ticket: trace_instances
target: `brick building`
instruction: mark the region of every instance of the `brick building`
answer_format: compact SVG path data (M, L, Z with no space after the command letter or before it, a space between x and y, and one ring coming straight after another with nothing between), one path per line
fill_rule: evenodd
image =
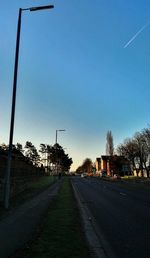
M130 166L129 162L125 157L121 156L113 155L114 156L102 155L101 158L96 158L96 172L101 171L106 171L107 176L114 176L112 175L117 174L121 176L128 175L130 174Z

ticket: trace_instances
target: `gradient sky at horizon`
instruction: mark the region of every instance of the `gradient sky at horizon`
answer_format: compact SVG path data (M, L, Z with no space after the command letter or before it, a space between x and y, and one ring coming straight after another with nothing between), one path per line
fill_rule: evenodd
M24 12L22 16L22 23L18 77L17 100L15 122L14 143L20 142L24 145L27 140L31 141L38 148L40 143L54 144L56 129L66 129L66 132L58 132L58 143L64 147L74 162L71 170L76 169L86 157L91 158L94 162L96 157L105 154L106 134L108 130L112 131L115 147L127 137L132 137L135 132L147 127L150 121L149 116L150 103L149 99L150 93L150 26L148 26L124 49L125 44L150 20L150 2L146 0L128 0L124 1L116 0L97 0L93 1L85 0L80 1L74 0L57 1L39 0L35 1L23 0L1 0L0 17L0 65L1 69L0 78L0 142L8 144L10 117L15 47L18 12L19 7L23 8L51 4L55 5L55 9L35 12Z

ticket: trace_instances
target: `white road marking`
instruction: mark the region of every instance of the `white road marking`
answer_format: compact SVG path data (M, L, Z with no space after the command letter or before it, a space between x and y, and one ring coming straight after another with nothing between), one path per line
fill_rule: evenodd
M120 195L126 196L126 194L121 192L120 191Z

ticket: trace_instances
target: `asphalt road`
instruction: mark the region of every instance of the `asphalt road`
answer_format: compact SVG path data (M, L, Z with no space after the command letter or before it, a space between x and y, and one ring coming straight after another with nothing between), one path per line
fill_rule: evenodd
M110 258L114 257L119 258L150 258L150 190L136 187L131 184L126 184L122 183L118 184L113 182L109 182L101 180L95 178L87 179L89 178L74 177L73 180L74 187L77 189L82 199L82 201L88 208L92 216L96 222L97 231L103 243L103 247Z

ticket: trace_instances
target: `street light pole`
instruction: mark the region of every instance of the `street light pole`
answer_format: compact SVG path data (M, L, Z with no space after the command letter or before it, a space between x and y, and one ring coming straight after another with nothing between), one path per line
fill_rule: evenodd
M55 143L57 144L57 139L58 133L57 132L60 131L67 131L64 129L58 129L60 130L56 130L56 141Z
M17 28L16 47L15 57L14 72L13 88L12 99L11 117L10 128L9 142L8 153L8 159L6 175L5 180L5 189L4 205L7 210L9 207L10 188L10 172L11 168L12 150L13 137L14 129L15 109L16 103L16 97L17 83L18 67L19 53L20 41L21 23L22 11L26 11L27 10L32 11L36 11L46 9L54 8L54 6L52 5L49 5L45 6L40 6L36 7L26 8L25 9L19 8L18 23Z
M56 130L56 139L55 143L57 144L57 131L59 130Z
M8 156L8 160L6 176L5 181L5 208L8 209L9 205L10 186L10 172L11 166L12 148L13 137L14 127L15 109L16 102L16 98L17 80L18 68L19 50L20 40L21 22L21 18L22 10L21 8L19 9L18 22L17 30L16 47L15 59L14 72L13 90L12 99L12 104L11 115L10 130L9 141Z

